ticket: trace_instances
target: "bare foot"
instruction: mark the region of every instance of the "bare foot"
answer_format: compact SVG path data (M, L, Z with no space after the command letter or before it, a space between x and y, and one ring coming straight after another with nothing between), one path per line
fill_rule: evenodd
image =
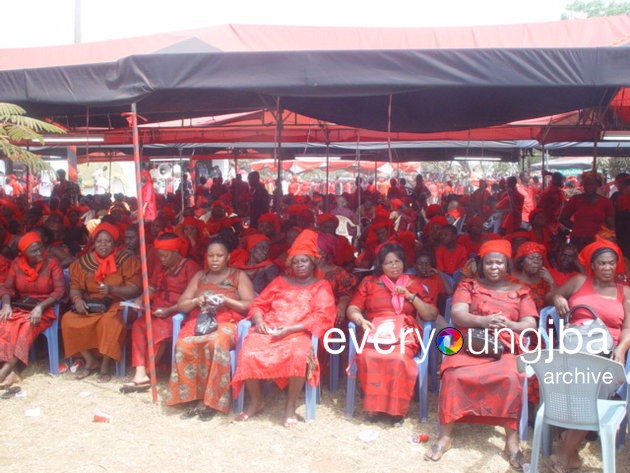
M451 439L439 439L436 443L432 444L430 448L425 452L424 456L424 460L436 462L440 460L444 454L451 448L452 444Z
M20 377L15 371L11 371L6 377L0 385L0 388L4 389L14 384L20 383L22 381Z

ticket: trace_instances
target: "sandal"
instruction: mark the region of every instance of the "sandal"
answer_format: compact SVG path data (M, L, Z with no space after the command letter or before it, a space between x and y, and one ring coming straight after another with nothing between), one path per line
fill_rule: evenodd
M305 421L303 417L297 414L294 415L286 418L285 419L283 423L282 422L283 427L288 428L290 428L295 425L301 422Z
M210 421L215 415L217 411L208 406L204 406L204 407L197 409L197 413L199 420L206 422L206 421Z
M21 392L21 388L18 386L13 386L6 388L5 392L1 395L0 396L1 399L9 399L15 397L15 395Z
M99 371L99 367L92 368L82 367L76 371L75 378L76 380L80 380L86 378Z
M519 471L523 471L523 465L525 462L525 458L523 452L519 450L515 452L508 454L508 459L510 466L513 470Z
M199 407L195 406L194 406L187 409L180 415L180 419L189 419L194 417L197 416Z
M246 421L250 420L250 416L243 411L244 412L239 413L233 420L233 422L248 422Z
M425 452L424 457L425 461L431 461L436 462L440 461L442 457L451 447L450 444L447 448L439 443L435 443Z
M133 381L132 382L123 384L120 388L119 391L124 394L138 392L143 392L148 391L151 387L150 382L137 383Z

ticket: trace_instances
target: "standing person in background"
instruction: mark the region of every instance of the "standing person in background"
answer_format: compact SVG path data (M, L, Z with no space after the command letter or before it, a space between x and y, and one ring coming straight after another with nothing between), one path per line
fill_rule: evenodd
M66 179L66 173L63 169L59 169L57 172L58 183L52 188L51 197L56 197L60 200L67 199L71 205L75 205L79 202L80 194L79 186L75 183Z
M270 196L260 181L260 176L257 171L249 172L248 179L251 192L250 217L250 227L257 228L259 217L269 211Z
M148 222L155 220L157 216L156 196L153 184L153 180L149 171L143 170L141 179L142 183L141 193L143 205L143 210L144 220Z
M503 235L513 233L521 228L524 199L523 195L517 190L517 178L511 175L506 181L506 188L505 193L502 198L497 204L496 209L504 213L500 229L500 233Z
M572 196L564 207L560 216L560 222L568 228L572 228L571 241L580 252L587 245L595 240L595 235L605 226L613 230L615 230L613 208L609 199L597 193L598 189L603 185L603 179L595 172L584 172L582 176L582 183L585 193Z
M560 172L554 172L551 177L551 182L545 191L541 194L538 207L542 209L546 218L546 223L551 233L556 234L559 226L559 220L562 209L567 199L562 188L563 187L565 178Z

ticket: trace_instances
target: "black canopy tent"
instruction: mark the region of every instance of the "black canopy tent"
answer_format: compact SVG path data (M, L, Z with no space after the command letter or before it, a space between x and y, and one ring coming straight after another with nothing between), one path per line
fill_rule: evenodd
M470 129L591 107L605 107L618 89L630 83L630 54L625 47L594 47L588 48L451 49L400 50L225 52L158 53L132 56L106 63L0 71L0 100L21 105L33 116L51 118L66 126L116 127L126 124L120 113L129 112L130 104L136 103L140 114L152 122L274 107L278 103L283 108L326 121L369 129L418 132Z

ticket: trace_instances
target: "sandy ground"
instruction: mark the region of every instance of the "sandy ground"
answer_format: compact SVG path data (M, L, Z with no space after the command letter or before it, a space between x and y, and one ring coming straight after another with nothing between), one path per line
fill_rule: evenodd
M286 429L279 424L284 394L274 388L268 397L265 412L245 423L232 424L233 415L218 415L209 422L179 419L181 410L164 406L165 374L159 381L160 397L158 405L152 403L150 393L119 394L120 380L99 384L94 376L77 382L69 372L54 378L48 374L47 361L42 360L27 368L21 387L26 395L0 401L0 473L37 471L47 473L78 472L84 473L99 472L266 472L282 473L335 472L371 473L376 472L512 472L501 453L504 443L501 429L475 425L457 426L454 446L439 463L426 462L421 458L428 444L412 444L407 440L412 432L425 431L435 438L436 397L432 394L429 423L418 423L416 402L402 427L365 423L360 415L348 420L343 413L345 395L343 387L334 395L323 388L322 403L317 406L316 420ZM586 462L582 472L601 471L599 442L588 443L582 452ZM630 452L625 448L617 452L617 472L630 472ZM98 409L114 416L112 423L94 423L93 416ZM375 429L379 437L370 443L359 440L358 435L367 429ZM542 472L550 471L544 462ZM529 448L525 445L525 453L529 459ZM297 412L304 413L303 403Z

